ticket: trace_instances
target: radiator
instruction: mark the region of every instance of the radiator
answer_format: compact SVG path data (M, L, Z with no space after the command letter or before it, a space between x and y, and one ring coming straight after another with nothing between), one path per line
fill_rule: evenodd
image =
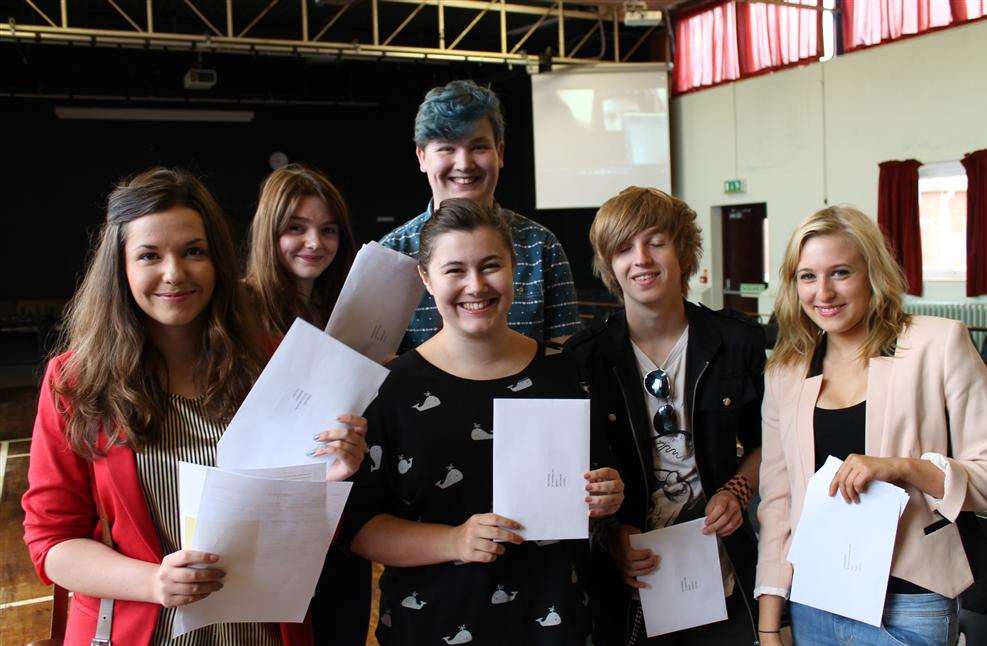
M913 314L935 316L962 321L969 327L987 328L987 302L966 302L906 301L903 306L906 311ZM987 331L973 331L972 336L978 350L983 347Z

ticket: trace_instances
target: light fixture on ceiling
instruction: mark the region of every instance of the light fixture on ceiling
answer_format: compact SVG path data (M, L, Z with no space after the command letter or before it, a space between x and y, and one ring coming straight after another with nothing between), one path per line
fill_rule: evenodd
M183 83L186 90L208 90L213 88L216 84L218 80L218 75L215 70L196 67L192 67L184 74Z
M629 27L650 26L660 25L663 15L661 10L650 10L646 2L639 0L626 0L623 5L624 13L624 24Z
M55 106L54 111L57 118L69 120L139 121L180 122L207 122L248 123L254 120L254 112L249 110L176 109L160 108L122 108Z

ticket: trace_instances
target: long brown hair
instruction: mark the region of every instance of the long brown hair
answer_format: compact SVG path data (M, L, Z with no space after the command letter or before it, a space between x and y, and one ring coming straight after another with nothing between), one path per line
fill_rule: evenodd
M346 205L341 194L325 175L316 169L299 164L291 164L271 173L262 184L258 206L250 228L250 246L247 263L245 281L251 291L264 328L269 332L279 336L285 334L296 317L300 317L319 327L326 324L355 256L355 242ZM306 299L299 291L296 280L281 261L279 250L279 238L288 227L290 218L302 199L312 195L324 201L330 213L336 217L339 234L339 246L331 265L316 279L310 299Z
M779 367L809 362L820 338L821 331L802 309L798 296L796 274L802 249L807 241L816 236L837 234L846 236L858 250L867 269L871 295L866 316L867 335L858 358L867 359L885 354L893 354L897 339L910 320L902 305L902 297L908 287L902 271L875 221L856 209L845 206L832 206L812 214L799 225L790 238L779 272L779 288L774 310L779 326L779 336L768 363L768 367Z
M217 422L228 421L260 373L264 360L256 329L244 318L243 290L237 278L237 259L228 224L216 202L200 181L183 170L153 168L119 184L109 195L106 215L81 284L67 308L62 339L58 351L70 351L70 357L52 385L60 400L60 410L67 418L67 438L73 450L89 460L113 445L123 444L137 449L154 437L167 405L167 384L161 382L163 359L149 340L143 314L132 297L125 274L124 253L128 222L180 206L196 211L202 219L210 255L215 268L215 284L212 297L204 312L199 357L194 369L195 382L204 389L203 403L208 415ZM105 447L96 447L100 425L108 437Z

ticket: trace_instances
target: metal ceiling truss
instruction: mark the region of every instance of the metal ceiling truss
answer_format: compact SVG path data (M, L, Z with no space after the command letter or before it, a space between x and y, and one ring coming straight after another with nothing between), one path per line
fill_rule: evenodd
M0 24L0 40L136 48L171 49L231 53L259 53L294 56L465 61L505 64L537 64L540 56L526 52L524 46L538 29L556 24L558 38L552 64L579 64L599 62L599 57L578 57L580 50L595 33L601 39L605 38L604 20L613 24L613 41L607 62L626 62L656 28L648 29L622 56L618 5L598 5L594 7L568 8L565 0L550 0L550 4L533 0L528 4L511 3L504 0L356 0L338 5L339 0L270 0L240 31L234 29L234 0L225 0L225 24L218 26L207 15L208 8L214 16L222 1L191 0L155 7L155 0L104 0L119 16L119 28L96 27L83 16L70 15L71 1L58 0L59 15L39 7L43 0L22 0L37 20L35 24L19 24L12 19L6 24ZM399 35L423 11L435 16L434 46L401 45ZM278 4L300 3L300 10L292 23L277 22L278 37L252 37L251 32ZM482 20L499 19L499 48L465 49L462 42ZM356 4L370 2L370 25L359 34L339 28L336 23ZM159 20L175 9L189 11L199 31L160 31L155 28L155 16ZM512 34L525 29L508 31L508 15L528 15L534 20L519 39L512 43ZM446 33L447 9L473 16L457 34ZM335 11L323 24L310 24L310 11L317 6L323 11L328 6ZM385 12L391 20L400 15L406 16L395 27L385 33L381 18ZM572 34L585 34L568 52L566 46L566 29ZM138 14L133 8L135 4L143 10Z

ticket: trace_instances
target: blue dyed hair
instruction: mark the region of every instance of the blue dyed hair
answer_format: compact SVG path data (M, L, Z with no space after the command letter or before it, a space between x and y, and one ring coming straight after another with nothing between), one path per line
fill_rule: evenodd
M497 146L503 142L505 126L499 98L491 89L479 86L473 80L455 80L443 86L434 88L427 93L415 118L414 139L418 148L424 148L430 140L456 140L468 136L474 128L476 122L485 117L489 118Z

